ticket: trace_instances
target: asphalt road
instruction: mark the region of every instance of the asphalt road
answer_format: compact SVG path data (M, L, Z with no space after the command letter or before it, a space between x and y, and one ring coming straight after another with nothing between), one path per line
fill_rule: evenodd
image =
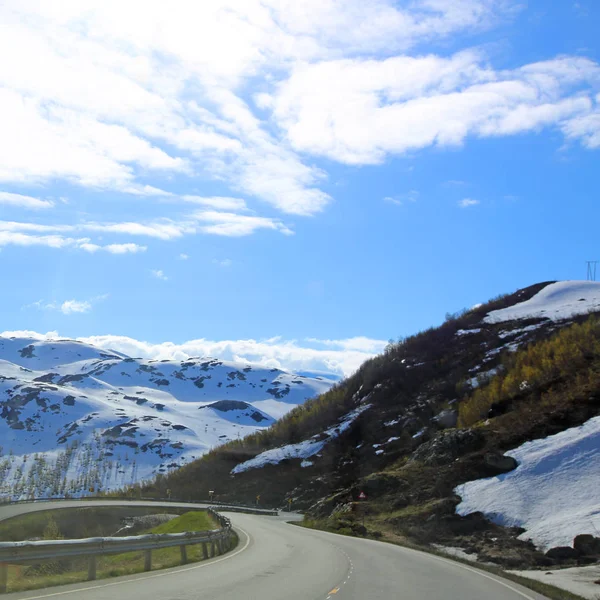
M542 596L511 582L451 560L376 541L341 536L297 527L286 522L290 516L272 517L230 513L230 517L241 539L238 547L226 555L204 562L150 573L5 595L5 600L30 599L127 600L355 600L543 600ZM91 502L68 501L59 503L25 504L0 507L0 520L18 514L60 506L65 508L91 506Z

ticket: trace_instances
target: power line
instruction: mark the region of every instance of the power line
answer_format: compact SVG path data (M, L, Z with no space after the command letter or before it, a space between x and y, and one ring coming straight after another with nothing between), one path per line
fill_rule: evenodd
M587 280L590 281L596 281L596 275L597 265L600 261L596 260L592 261L586 261L587 267Z

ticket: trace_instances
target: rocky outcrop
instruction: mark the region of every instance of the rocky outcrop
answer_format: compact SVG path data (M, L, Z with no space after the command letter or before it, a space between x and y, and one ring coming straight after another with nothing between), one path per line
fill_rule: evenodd
M431 466L448 464L463 455L480 449L484 443L483 435L479 431L470 429L453 429L440 432L434 439L421 445L412 455L411 462L417 461Z
M439 428L445 429L452 428L456 427L458 419L458 412L455 410L443 410L433 419Z
M496 453L491 452L484 455L484 463L487 469L491 471L490 475L496 475L509 472L515 469L518 465L517 461L512 457Z

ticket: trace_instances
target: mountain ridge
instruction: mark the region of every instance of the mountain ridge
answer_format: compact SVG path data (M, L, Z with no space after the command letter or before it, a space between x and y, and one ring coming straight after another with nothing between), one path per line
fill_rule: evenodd
M329 388L332 382L324 377L310 378L277 369L207 357L191 358L181 361L131 358L119 352L99 349L85 343L69 339L43 340L15 337L0 337L0 472L3 476L0 491L12 497L21 497L25 490L38 496L108 490L165 472L201 455L215 446L265 427L306 399ZM32 475L32 462L26 459L31 454L47 469L49 465L60 465L60 474L48 486Z
M519 536L524 533L521 527L504 528L481 515L458 515L457 485L509 472L519 466L510 457L510 450L526 442L578 427L600 413L600 324L595 315L600 307L600 282L543 282L448 317L444 324L390 344L384 353L365 362L355 374L293 411L266 430L229 443L139 490L143 495L162 495L166 486L183 499L203 498L209 484L223 500L250 502L258 495L265 505L283 507L289 503L306 512L310 522L332 530L430 543L465 544L485 559L508 566L551 564L554 560ZM361 504L357 496L362 490L369 500ZM359 518L367 510L366 529Z

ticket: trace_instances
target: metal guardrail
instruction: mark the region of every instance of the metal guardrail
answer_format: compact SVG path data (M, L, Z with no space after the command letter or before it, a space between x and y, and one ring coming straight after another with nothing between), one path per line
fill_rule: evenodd
M0 498L0 506L16 504L54 502L66 500L83 501L120 501L132 502L149 501L159 503L172 503L201 504L211 506L216 506L225 510L236 512L247 512L252 511L252 514L261 514L277 516L278 511L274 509L262 509L255 506L239 503L234 503L220 502L212 500L204 500L192 501L173 498L136 497L117 497L87 496L77 497L61 496L56 497L16 500L12 500ZM246 510L237 510L239 509L248 509Z
M96 580L96 556L134 551L145 551L144 571L150 571L152 564L152 550L177 546L181 548L181 565L187 562L187 545L202 544L204 560L226 552L232 547L232 528L230 520L209 507L208 511L220 525L219 529L199 532L190 532L170 534L150 534L138 536L93 538L66 540L25 541L19 542L0 542L0 593L5 593L7 589L7 564L38 562L62 558L88 556L88 580Z

